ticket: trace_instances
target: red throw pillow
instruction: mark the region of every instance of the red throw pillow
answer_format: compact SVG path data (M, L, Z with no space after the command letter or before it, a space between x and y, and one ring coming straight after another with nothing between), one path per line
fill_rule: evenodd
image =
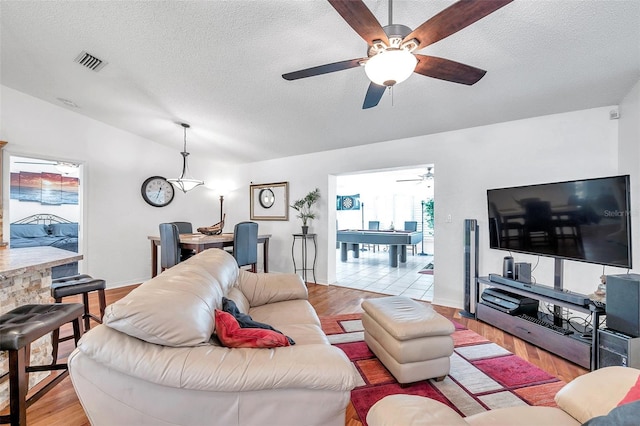
M215 309L215 322L216 334L222 344L227 347L238 348L244 347L253 348L268 348L286 346L290 345L286 336L280 333L271 330L255 328L241 328L234 316L229 313Z
M618 406L631 402L638 400L640 400L640 376L639 376L635 384L631 388L626 395L618 404Z

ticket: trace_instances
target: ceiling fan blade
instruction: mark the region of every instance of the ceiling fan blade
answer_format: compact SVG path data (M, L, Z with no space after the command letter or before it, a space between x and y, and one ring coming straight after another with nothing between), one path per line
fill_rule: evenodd
M374 40L380 40L389 45L388 38L381 25L372 13L361 0L328 0L333 7L352 28L366 41L368 45L372 45Z
M425 179L402 179L400 180L396 180L396 182L409 182L418 181L422 181Z
M445 9L422 24L418 27L403 40L407 41L416 38L419 42L418 49L421 49L453 34L481 19L513 1L514 0L461 0Z
M368 109L377 106L384 93L388 86L381 86L371 82L368 88L363 105L362 109Z
M20 161L15 161L15 163L26 164L45 165L55 165L59 163L55 162L38 162Z
M468 85L472 85L479 81L487 72L484 70L443 58L431 56L416 54L418 61L414 72L422 75L452 82Z
M358 67L362 61L366 60L368 58L359 58L318 66L288 73L282 75L283 78L290 81L313 76L325 74L348 69Z

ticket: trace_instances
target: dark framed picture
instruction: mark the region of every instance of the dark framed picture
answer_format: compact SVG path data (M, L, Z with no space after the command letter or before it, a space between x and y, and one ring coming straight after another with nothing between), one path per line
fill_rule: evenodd
M289 199L288 182L277 182L279 183L253 184L250 185L250 220L277 220L288 221L289 204L288 206Z

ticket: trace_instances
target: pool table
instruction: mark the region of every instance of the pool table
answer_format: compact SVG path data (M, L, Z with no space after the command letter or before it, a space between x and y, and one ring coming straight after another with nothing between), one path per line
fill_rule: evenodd
M406 249L408 245L414 245L420 243L422 239L422 232L401 231L357 230L337 230L337 240L340 244L341 252L341 261L346 263L349 249L353 251L354 258L359 258L359 244L376 244L389 246L389 265L392 267L398 267L398 248L400 248L400 262L406 263Z

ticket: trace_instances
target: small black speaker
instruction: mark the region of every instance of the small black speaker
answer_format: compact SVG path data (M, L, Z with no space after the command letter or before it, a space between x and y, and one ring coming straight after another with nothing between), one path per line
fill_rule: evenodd
M531 264L524 262L515 263L515 280L525 283L531 283Z
M623 333L632 337L640 337L640 274L621 274L619 275L607 275L606 280L606 322L607 328Z
M507 278L514 279L515 275L514 274L514 270L515 266L514 262L514 258L510 256L506 256L503 260L503 277Z

